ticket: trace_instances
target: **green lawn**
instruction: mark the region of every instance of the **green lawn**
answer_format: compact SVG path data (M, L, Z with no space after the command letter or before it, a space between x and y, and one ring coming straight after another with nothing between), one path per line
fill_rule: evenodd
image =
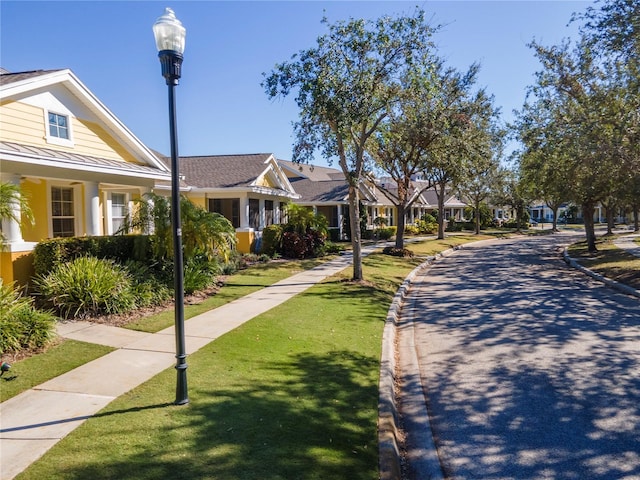
M314 267L333 258L329 256L317 259L298 261L274 262L253 265L226 278L224 285L217 294L197 304L185 306L184 315L186 320L200 314L247 295L276 282L300 272ZM174 310L172 308L160 313L151 315L123 326L129 329L153 333L174 325Z
M615 237L606 237L597 241L598 252L594 254L588 252L584 241L570 246L568 251L569 255L577 260L581 265L606 277L628 285L640 290L640 258L616 247L613 243Z
M188 358L190 404L182 407L173 406L176 373L171 368L118 399L63 440L18 478L23 479L158 479L162 478L183 479L378 479L377 426L378 381L382 331L389 305L400 283L421 260L372 255L364 260L365 283L350 283L351 268L221 337ZM472 235L410 246L418 254L427 255L465 241L481 239Z
M66 340L50 348L46 352L12 363L12 368L0 378L0 403L18 394L108 353L114 349L109 347L70 340Z

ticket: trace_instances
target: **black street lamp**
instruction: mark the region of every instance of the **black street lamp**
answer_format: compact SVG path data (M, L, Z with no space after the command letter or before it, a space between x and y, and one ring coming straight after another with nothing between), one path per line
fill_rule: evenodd
M176 359L177 380L175 404L180 405L187 404L189 400L187 391L186 354L184 319L184 307L182 233L181 226L177 135L175 103L175 88L181 75L181 68L185 43L186 30L170 8L166 8L165 13L154 23L153 28L158 54L162 68L162 74L168 86L169 98L169 111L171 150L171 173L172 177L171 192L171 198L172 206L171 211L173 235L174 257L174 290L175 312Z

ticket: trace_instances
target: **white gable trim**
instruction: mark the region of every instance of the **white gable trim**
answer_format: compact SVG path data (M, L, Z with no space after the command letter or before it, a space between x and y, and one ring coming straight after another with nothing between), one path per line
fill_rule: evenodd
M0 86L0 98L6 98L23 94L33 90L46 88L58 84L68 89L73 95L102 121L104 127L114 135L116 139L123 143L138 160L163 172L170 171L164 163L158 160L148 147L141 142L84 84L68 68L28 78Z

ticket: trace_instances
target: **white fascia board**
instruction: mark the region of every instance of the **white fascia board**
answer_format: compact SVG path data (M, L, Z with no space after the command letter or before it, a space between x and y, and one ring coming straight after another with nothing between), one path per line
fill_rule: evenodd
M282 168L278 163L273 154L272 154L265 160L264 164L268 166L265 169L254 181L251 185L255 187L255 182L260 178L272 173L275 180L281 190L289 192L292 194L297 195Z
M249 187L239 187L207 188L191 187L190 191L194 193L215 194L232 194L245 195L249 193L256 193L258 194L276 197L284 197L294 199L301 198L301 195L294 192L290 192L266 187L254 186Z
M170 171L166 165L157 159L150 149L139 140L69 69L63 69L2 86L0 90L2 98L21 94L29 91L48 87L57 84L62 84L70 91L99 118L103 121L105 127L113 133L118 140L122 141L132 150L135 156L149 165L166 172Z

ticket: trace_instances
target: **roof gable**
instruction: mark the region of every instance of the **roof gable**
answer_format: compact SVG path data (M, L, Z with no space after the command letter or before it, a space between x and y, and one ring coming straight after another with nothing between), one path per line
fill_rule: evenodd
M139 163L166 172L168 171L167 167L96 97L68 68L60 70L41 70L26 72L0 74L0 100L24 101L28 104L30 100L39 96L47 96L49 102L58 102L73 111L82 112L85 121L93 122L109 134L125 150Z
M287 177L272 154L261 153L255 154L196 156L180 157L179 171L184 177L185 183L194 188L205 190L227 189L232 188L250 190L264 188L286 193L295 197L295 192Z

